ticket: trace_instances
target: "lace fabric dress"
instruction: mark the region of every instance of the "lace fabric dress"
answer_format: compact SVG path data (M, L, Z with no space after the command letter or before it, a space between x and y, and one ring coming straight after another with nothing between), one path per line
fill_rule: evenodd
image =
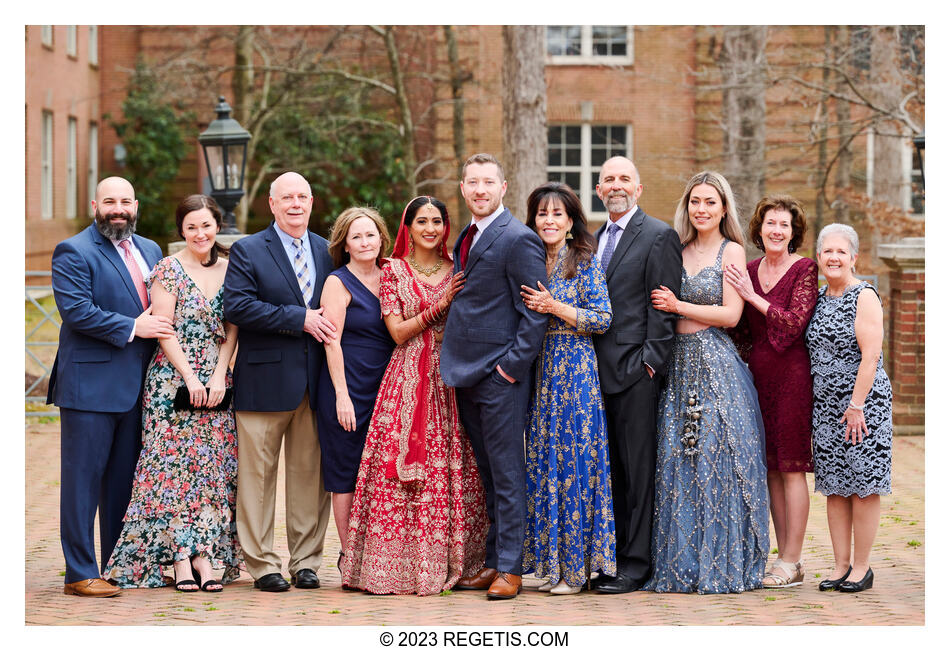
M652 548L654 573L643 589L664 592L728 593L760 588L769 551L769 506L765 468L763 426L751 374L724 329L711 326L696 333L676 334L666 384L662 391L658 411L658 439ZM720 305L722 301L722 254L727 242L723 242L714 264L689 277L683 269L680 300L699 305Z
M891 385L883 367L883 355L879 358L872 386L865 400L864 414L868 432L860 443L854 444L845 441L845 424L840 422L851 398L862 355L854 331L858 297L864 288L873 288L869 283L861 282L849 288L839 297L827 296L827 287L821 288L814 314L806 332L806 340L811 360L814 390L813 432L815 491L827 495L867 497L872 494L886 495L891 493L892 397Z
M535 391L529 417L526 463L527 520L522 571L551 578L555 584L561 580L572 586L581 586L592 571L616 575L616 544L604 404L601 393L596 356L590 334L604 332L609 328L612 316L605 276L596 258L580 264L573 278L565 279L564 264L567 247L563 247L545 286L555 299L577 308L577 328L556 317L551 317L537 363Z
M223 584L235 580L243 567L243 555L237 538L235 512L237 461L237 441L233 409L175 411L173 404L177 388L185 383L162 349L158 346L147 370L143 396L143 447L134 476L131 499L118 542L102 577L116 580L120 588L164 587L162 567L200 554L209 557L213 568L224 569ZM223 288L209 301L174 257L162 258L147 281L150 289L155 282L177 298L174 316L175 334L189 363L203 385L208 382L218 361L218 354L225 335L223 316ZM228 388L232 386L230 371L226 380Z
M801 258L794 262L778 282L766 293L759 283L758 270L763 257L748 263L747 269L755 292L771 304L765 316L751 304L746 304L740 324L730 332L743 359L747 361L754 380L765 428L766 462L768 470L784 472L811 472L813 468L811 443L812 385L811 366L803 335L814 311L818 293L817 264L809 258Z
M471 445L460 424L454 390L443 383L439 368L441 343L435 336L445 327L443 320L396 347L383 377L369 426L357 477L342 570L344 585L379 594L403 594L434 595L453 587L461 576L477 573L483 566L488 525L484 493ZM437 302L452 277L448 273L436 287L416 279L406 261L394 258L381 272L380 302L383 315L398 314L409 320Z

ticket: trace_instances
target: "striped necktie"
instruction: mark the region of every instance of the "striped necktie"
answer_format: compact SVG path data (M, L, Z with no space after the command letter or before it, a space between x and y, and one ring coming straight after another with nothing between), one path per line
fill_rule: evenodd
M293 238L293 246L295 251L294 260L294 270L304 301L305 305L309 306L313 293L313 289L310 282L310 276L302 240L301 238Z
M607 229L607 241L601 259L601 265L604 271L606 271L616 247L617 233L622 229L615 223L611 223Z
M144 308L148 308L149 304L149 298L141 269L133 256L129 239L124 239L119 242L119 246L124 250L124 262L129 272L141 302Z

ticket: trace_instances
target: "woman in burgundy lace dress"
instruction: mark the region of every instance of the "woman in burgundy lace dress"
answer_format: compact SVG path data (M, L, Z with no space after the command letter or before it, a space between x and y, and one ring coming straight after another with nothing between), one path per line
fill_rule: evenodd
M811 439L812 387L809 356L804 341L804 333L816 305L818 287L816 262L794 253L801 244L806 229L804 209L798 200L786 195L764 197L757 205L749 226L749 237L766 254L748 263L745 270L729 264L724 272L726 280L735 287L746 303L742 319L732 334L753 375L765 427L770 506L777 539L778 558L763 579L765 588L781 588L799 585L804 581L801 554L809 507L809 496L805 473L813 471Z

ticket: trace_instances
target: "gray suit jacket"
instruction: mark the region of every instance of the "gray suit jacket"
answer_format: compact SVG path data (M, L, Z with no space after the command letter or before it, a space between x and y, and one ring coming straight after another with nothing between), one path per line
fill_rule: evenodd
M455 387L471 387L489 375L497 365L517 381L526 381L546 331L548 316L528 310L519 294L522 284L536 289L538 280L545 282L546 276L544 247L539 236L518 220L507 209L495 219L470 250L466 267L466 284L453 301L449 311L441 350L441 372L446 384ZM455 272L460 271L459 250L467 228L459 236L454 250Z
M615 251L605 272L613 314L612 326L605 334L593 336L602 388L605 393L617 393L629 387L646 373L642 363L648 363L658 375L664 375L671 352L675 331L676 315L652 308L649 292L663 284L679 296L682 270L681 246L676 232L665 223L647 215L639 207L617 243ZM598 241L606 225L596 232Z

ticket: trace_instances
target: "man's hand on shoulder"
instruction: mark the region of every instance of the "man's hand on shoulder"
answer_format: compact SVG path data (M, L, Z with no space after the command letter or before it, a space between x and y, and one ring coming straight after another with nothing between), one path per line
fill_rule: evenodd
M330 320L323 316L324 307L316 309L307 309L303 330L311 335L320 342L327 343L336 337L336 328Z
M165 316L157 316L152 314L152 307L150 306L146 310L135 319L134 332L135 336L143 338L150 338L163 339L175 336L175 331L171 319Z

